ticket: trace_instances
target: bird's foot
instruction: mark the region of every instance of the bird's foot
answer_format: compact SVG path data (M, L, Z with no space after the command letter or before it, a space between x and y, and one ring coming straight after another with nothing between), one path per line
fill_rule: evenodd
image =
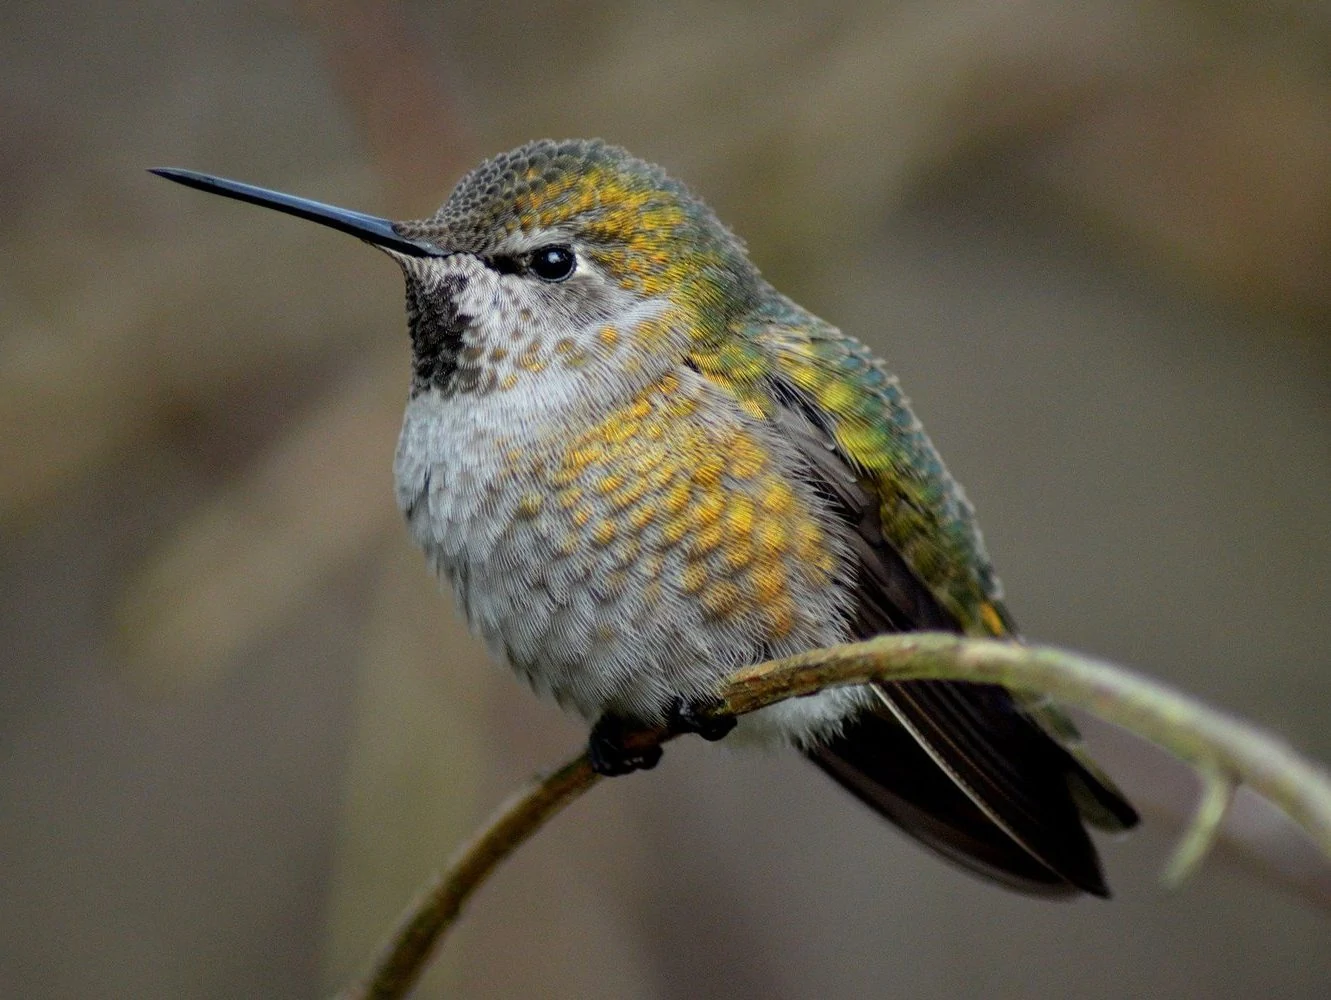
M603 776L612 777L654 768L661 759L663 752L659 744L660 733L653 734L650 729L619 716L602 715L593 727L588 742L588 753L593 771Z
M714 742L724 738L734 729L737 723L736 716L721 712L722 702L715 698L686 699L679 697L672 704L667 724L669 731L676 734L693 733L708 741Z
M593 770L602 776L617 776L654 768L662 758L663 752L660 743L674 736L691 733L710 741L721 740L735 728L737 721L735 716L721 712L722 703L716 698L687 699L680 697L672 703L664 726L641 723L618 715L604 714L593 726L588 743L588 752Z

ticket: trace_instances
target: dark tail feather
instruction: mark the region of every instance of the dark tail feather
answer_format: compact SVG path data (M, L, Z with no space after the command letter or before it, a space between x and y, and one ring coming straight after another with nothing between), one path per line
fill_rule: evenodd
M1013 889L1043 896L1070 896L1080 891L1108 897L1096 852L1084 828L1068 782L1088 779L1062 747L1025 716L1000 687L942 682L909 682L882 686L883 711L866 713L848 724L840 736L806 752L813 761L872 808L951 861Z

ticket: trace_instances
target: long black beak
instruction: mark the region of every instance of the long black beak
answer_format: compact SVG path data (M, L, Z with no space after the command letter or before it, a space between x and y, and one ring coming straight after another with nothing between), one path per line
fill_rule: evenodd
M270 208L350 234L377 246L415 257L446 257L446 252L426 241L412 239L399 234L389 220L295 196L193 171L173 168L152 168L149 172L189 187Z

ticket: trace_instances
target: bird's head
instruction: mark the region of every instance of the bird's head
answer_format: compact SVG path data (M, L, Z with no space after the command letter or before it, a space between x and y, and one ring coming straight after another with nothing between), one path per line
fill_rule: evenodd
M157 171L182 183L271 207L354 234L394 256L404 271L414 356L414 392L437 391L448 397L511 391L592 391L612 380L643 381L676 364L692 345L720 341L732 319L751 307L762 285L742 246L703 202L660 169L603 142L542 140L488 160L465 176L436 215L419 221L394 222L186 171Z

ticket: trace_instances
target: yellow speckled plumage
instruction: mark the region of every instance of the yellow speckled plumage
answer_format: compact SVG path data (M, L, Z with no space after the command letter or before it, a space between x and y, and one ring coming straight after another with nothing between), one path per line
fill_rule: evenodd
M591 507L582 504L589 491L602 499L610 516L591 525L592 539L606 545L619 534L638 536L655 531L653 547L638 546L639 553L677 547L687 559L681 584L684 593L699 596L709 616L729 618L747 611L761 614L777 638L789 632L798 616L788 588L789 575L798 574L806 584L825 584L836 570L833 550L812 509L801 502L762 442L740 425L719 426L698 417L704 393L702 384L686 385L678 374L670 373L561 446L545 478L558 507L572 510L571 524L580 530L593 522Z

